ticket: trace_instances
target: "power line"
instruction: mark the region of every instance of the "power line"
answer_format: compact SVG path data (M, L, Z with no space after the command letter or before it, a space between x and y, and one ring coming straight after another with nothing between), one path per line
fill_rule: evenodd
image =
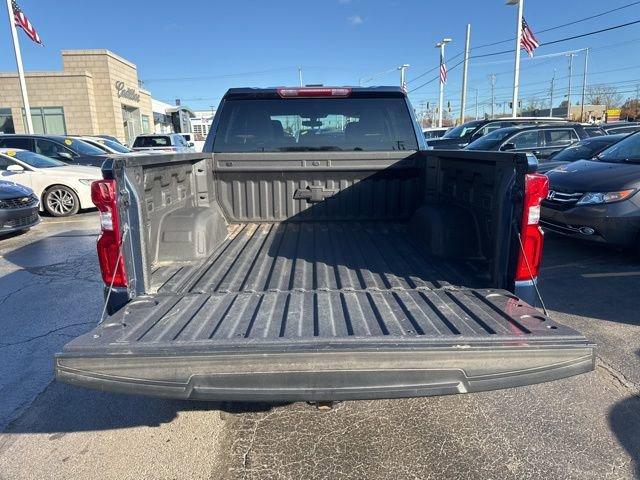
M597 18L601 17L614 12L618 11L640 4L640 1L636 1L601 13L600 13L564 24L537 31L536 33L539 34L544 33L580 23ZM474 49L486 48L486 47L498 45L514 41L516 37L512 37L512 38L487 44L482 45L474 47Z
M563 38L547 42L540 43L540 47L561 43L602 33L626 27L640 23L640 20L636 20L631 22L612 26L607 28L589 32L582 34ZM472 55L469 59L485 58L488 57L513 53L513 49L512 49L489 53L488 54ZM428 71L411 80L409 83L437 69L439 67L436 67ZM412 90L412 92L426 85L430 84L434 80L431 80ZM476 47L470 49L473 51L484 46ZM462 55L461 52L452 58L456 58ZM494 44L505 43L505 41L501 42L497 42ZM633 4L640 4L640 1Z

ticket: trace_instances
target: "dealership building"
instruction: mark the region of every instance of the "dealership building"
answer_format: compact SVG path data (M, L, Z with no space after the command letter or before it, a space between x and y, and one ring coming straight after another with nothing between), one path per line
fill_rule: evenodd
M157 132L154 118L162 118L167 125L162 125L162 130L183 131L185 118L194 115L187 107L171 106L163 112L155 112L150 92L140 87L136 65L125 59L107 50L62 50L62 70L50 72L26 72L26 81L35 133L70 135L111 135L130 145L137 134ZM0 133L23 133L27 130L17 72L0 73Z

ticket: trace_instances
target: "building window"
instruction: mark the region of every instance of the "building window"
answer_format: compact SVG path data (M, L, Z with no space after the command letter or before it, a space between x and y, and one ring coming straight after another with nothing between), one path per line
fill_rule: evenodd
M149 116L145 115L141 115L142 133L151 133L150 128L150 120Z
M15 133L15 131L13 119L11 109L7 108L0 108L0 133L10 134Z
M31 115L34 128L34 133L41 134L51 134L66 135L67 133L63 107L38 107L34 108L31 108ZM23 108L23 121L26 126L26 116Z

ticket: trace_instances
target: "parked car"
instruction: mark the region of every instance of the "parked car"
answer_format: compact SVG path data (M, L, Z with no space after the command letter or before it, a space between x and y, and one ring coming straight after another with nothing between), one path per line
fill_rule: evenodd
M602 129L599 125L585 124L583 124L585 130L589 135L591 137L595 137L607 135L607 132Z
M617 134L625 134L634 133L640 130L640 122L627 122L623 121L621 122L617 122L601 124L600 128L610 135Z
M114 136L110 135L95 135L100 138L106 139L124 146L124 144Z
M117 142L108 139L100 137L82 136L77 136L77 138L89 144L102 150L106 153L111 154L126 154L131 153L134 151Z
M425 139L429 140L430 139L441 138L449 129L449 127L431 127L429 128L425 128L424 127L423 132Z
M93 197L103 217L98 256L108 295L108 317L90 332L70 342L55 358L56 379L100 390L188 399L240 401L321 401L438 395L488 390L542 382L593 370L595 361L594 347L579 333L558 324L521 298L533 300L544 240L538 225L539 206L547 191L547 177L534 173L536 162L532 155L470 151L441 153L426 149L406 94L398 87L350 88L293 88L277 89L231 89L222 100L218 121L206 140L205 153L112 157L103 166L104 180L93 183ZM285 116L296 129L288 134L280 121ZM322 121L327 118L338 119L332 126Z
M101 166L105 159L106 153L105 151L76 138L67 136L46 135L9 134L0 136L0 148L9 148L17 150L26 150L73 165Z
M28 187L12 182L0 180L0 235L17 232L25 231L39 223L40 219L38 212L40 203L38 196L34 194L33 190Z
M541 224L545 229L569 236L594 242L632 248L640 253L640 175L640 132L627 137L601 152L593 159L580 160L558 168L548 172L550 187L549 194L542 204Z
M193 152L193 145L187 142L187 141L182 134L145 134L143 135L139 135L135 140L133 146L133 151L149 151L147 150L170 152Z
M567 123L567 120L553 117L520 117L516 118L507 118L480 120L468 122L448 130L443 137L435 139L427 140L428 147L436 149L461 149L470 143L498 129L510 127L518 125L535 125L545 123Z
M589 138L583 126L575 123L565 123L563 124L535 125L519 126L505 128L494 131L469 144L464 150L481 151L508 151L534 154L540 162L540 167L553 154L582 139Z
M609 147L628 136L628 134L619 134L617 135L606 135L595 137L591 137L577 142L554 154L545 162L539 165L538 171L543 173L557 167L583 159L588 160L592 159Z
M27 150L8 149L2 148L0 152L0 179L9 180L15 183L32 189L41 202L40 209L56 217L68 216L77 213L80 209L93 208L90 191L90 186L93 181L101 177L101 171L98 167L69 165L65 163Z

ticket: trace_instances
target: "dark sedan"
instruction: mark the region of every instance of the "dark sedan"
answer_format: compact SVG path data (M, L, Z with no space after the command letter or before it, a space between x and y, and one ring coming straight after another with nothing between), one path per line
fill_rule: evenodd
M63 136L49 135L6 134L0 136L0 148L10 148L30 151L73 165L95 166L100 167L106 158L107 153L99 148L93 146L76 138Z
M609 147L620 141L628 136L627 134L621 134L619 135L607 135L585 139L571 145L551 156L548 161L540 165L538 171L544 173L554 168L583 159L587 160L592 159Z
M640 196L637 192L640 188L640 132L625 138L602 152L595 159L577 161L548 172L550 191L547 199L543 201L540 224L546 229L569 236L596 242L636 249L640 254Z
M40 219L38 212L39 206L39 201L37 197L31 189L11 182L4 181L0 181L0 235L21 231L25 231L39 223Z

